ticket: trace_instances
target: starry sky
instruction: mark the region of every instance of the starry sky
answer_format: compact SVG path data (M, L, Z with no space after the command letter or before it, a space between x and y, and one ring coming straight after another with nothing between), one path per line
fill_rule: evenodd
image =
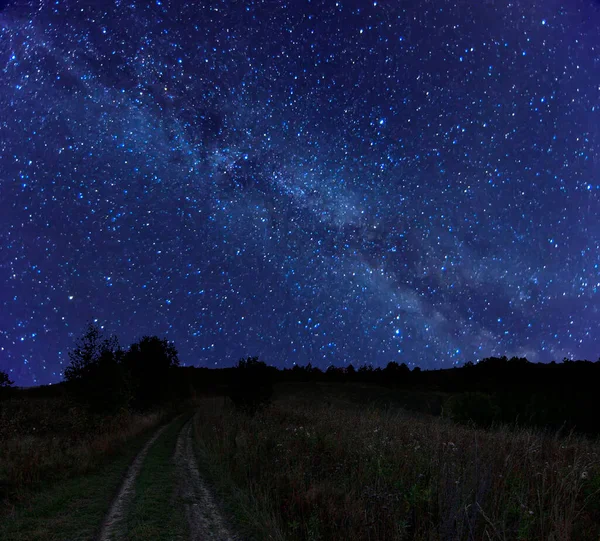
M0 365L20 386L61 381L69 350L91 320L127 345L148 333L173 339L183 364L227 367L248 354L278 366L403 362L424 368L442 368L491 355L525 355L532 361L599 357L600 212L600 4L590 0L281 1L39 1L2 2L0 27Z

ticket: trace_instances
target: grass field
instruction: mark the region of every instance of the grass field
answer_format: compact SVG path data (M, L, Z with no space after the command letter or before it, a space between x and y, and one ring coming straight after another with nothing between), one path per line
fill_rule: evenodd
M24 540L92 539L96 532L129 464L151 431L165 419L165 413L133 414L126 412L110 417L90 417L60 396L44 397L27 397L14 398L1 404L0 415L0 539Z
M100 525L129 465L147 438L146 432L133 437L120 447L119 452L98 463L95 468L83 474L73 475L63 479L39 484L22 493L22 497L17 501L12 501L9 507L6 503L0 518L0 539L15 541L63 541L69 539L93 539L98 532Z
M126 411L110 417L90 416L61 397L43 398L18 398L1 403L0 412L0 499L13 502L28 497L30 489L38 490L42 485L92 471L113 455L119 452L125 443L156 426L164 419L164 413L135 414Z
M316 390L282 394L270 407L253 417L239 414L221 399L208 400L199 410L196 427L200 463L237 518L237 522L257 539L309 540L476 539L586 540L600 537L600 492L599 444L573 435L563 439L532 430L508 428L487 431L456 425L444 419L393 409L359 407L339 395L323 394Z

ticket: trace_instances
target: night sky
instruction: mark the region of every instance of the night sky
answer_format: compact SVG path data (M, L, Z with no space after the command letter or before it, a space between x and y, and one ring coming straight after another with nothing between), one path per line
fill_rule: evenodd
M95 321L126 346L148 333L173 339L183 364L228 367L244 355L256 355L269 364L284 366L404 362L424 368L447 367L491 355L524 355L534 362L568 357L595 359L600 355L600 221L600 5L590 0L444 1L135 2L9 1L0 13L0 366L20 385L58 382L68 361L68 352L89 321Z

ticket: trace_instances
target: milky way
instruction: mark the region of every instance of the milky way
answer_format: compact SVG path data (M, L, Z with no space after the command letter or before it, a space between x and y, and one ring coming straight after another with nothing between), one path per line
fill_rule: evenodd
M598 301L600 293L599 146L600 140L600 7L590 1L484 2L478 1L277 2L64 2L10 2L0 13L0 367L21 385L59 381L74 342L89 321L95 321L125 345L148 333L173 339L184 364L225 367L250 354L276 366L404 362L424 368L446 367L491 355L526 355L532 362L572 357L596 359L600 353Z

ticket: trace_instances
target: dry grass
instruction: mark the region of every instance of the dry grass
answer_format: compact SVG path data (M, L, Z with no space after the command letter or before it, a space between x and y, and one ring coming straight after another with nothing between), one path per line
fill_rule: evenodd
M15 500L27 494L28 490L43 482L56 480L87 472L98 466L101 462L120 450L124 443L161 422L163 415L158 413L143 415L124 412L112 417L91 417L59 397L46 398L18 398L2 403L0 411L0 500Z
M344 404L290 397L278 399L270 408L252 418L239 414L220 400L207 401L200 411L195 429L205 457L215 464L223 485L224 479L243 494L256 524L269 524L264 538L302 540L388 540L397 539L492 540L516 539L547 540L598 539L600 535L600 488L599 443L573 436L560 439L531 430L502 429L486 431L455 425L446 420L401 412L358 409Z

